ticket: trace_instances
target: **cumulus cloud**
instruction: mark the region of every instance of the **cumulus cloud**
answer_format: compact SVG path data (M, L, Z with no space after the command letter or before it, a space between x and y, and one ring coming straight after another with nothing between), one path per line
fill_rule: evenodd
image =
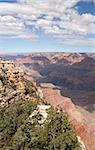
M7 36L11 38L16 38L14 37L23 38L33 38L37 36L35 35L34 34L27 31L26 31L25 27L26 28L23 22L20 20L12 16L8 15L6 16L0 16L0 36L6 37Z
M11 37L32 38L37 38L37 32L41 29L43 32L43 34L48 35L48 34L57 39L56 38L67 41L63 38L69 39L69 37L75 35L75 37L80 36L87 36L92 34L93 36L95 33L95 16L90 14L84 14L80 15L74 8L74 6L80 1L78 0L46 0L48 1L42 0L18 0L17 3L0 3L0 34L1 36L5 36L7 35ZM93 41L90 40L88 45L93 44ZM95 2L94 0L89 0L87 1L91 1ZM75 43L79 43L77 39ZM84 44L81 40L80 44ZM86 0L81 0L84 1Z

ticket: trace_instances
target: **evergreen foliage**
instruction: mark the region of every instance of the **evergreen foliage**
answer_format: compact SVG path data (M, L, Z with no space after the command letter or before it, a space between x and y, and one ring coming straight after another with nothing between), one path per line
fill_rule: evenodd
M68 121L68 118L66 114L62 111L56 110L52 108L49 110L47 120L42 124L43 125L39 124L38 120L41 119L41 114L38 114L38 116L34 116L32 121L33 122L29 121L29 117L32 112L36 109L36 105L34 102L21 100L20 101L13 104L10 104L8 108L6 107L0 108L0 149L3 150L80 150L80 147L76 136L72 127Z

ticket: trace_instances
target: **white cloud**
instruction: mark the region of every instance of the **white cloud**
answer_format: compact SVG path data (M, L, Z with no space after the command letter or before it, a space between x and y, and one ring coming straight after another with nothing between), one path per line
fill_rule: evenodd
M1 13L0 20L0 35L6 36L7 35L11 37L35 38L37 33L36 30L37 29L41 28L44 32L44 34L50 34L54 37L64 40L64 37L69 38L69 36L73 36L73 35L77 36L77 35L81 36L92 35L90 34L95 34L95 16L88 14L79 15L79 13L75 10L72 7L76 5L77 2L79 2L79 0L32 0L18 0L18 3L0 3L0 15ZM56 18L60 18L57 20L58 19L53 20L54 16ZM95 2L94 0L89 0L87 1L91 1ZM44 15L46 16L42 17L40 16ZM92 44L90 40L89 44ZM83 44L81 41L80 44ZM40 17L38 20L39 15ZM84 1L86 0L81 0ZM2 15L3 13L3 17Z
M20 37L25 38L32 38L37 37L32 33L28 32L25 30L25 26L23 22L20 20L19 20L12 16L0 16L0 35L3 36L7 36L13 38L17 37L22 38Z

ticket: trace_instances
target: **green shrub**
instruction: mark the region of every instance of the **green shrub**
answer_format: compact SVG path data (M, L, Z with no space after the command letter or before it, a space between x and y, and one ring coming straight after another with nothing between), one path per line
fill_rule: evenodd
M9 105L9 107L6 107L0 108L0 149L3 150L80 150L80 146L79 145L78 140L74 131L73 128L68 121L68 119L67 114L66 114L61 110L56 110L52 108L48 110L48 116L46 120L42 125L38 123L38 121L41 117L41 116L38 112L37 116L34 116L33 118L33 122L29 121L29 117L32 112L37 108L36 104L34 102L21 100L19 101Z
M7 148L10 144L10 142L12 138L15 134L16 133L18 128L25 123L30 114L36 109L36 104L30 101L19 100L21 101L17 102L16 102L12 104L10 104L8 108L6 107L1 107L0 110L0 139L1 137L0 145L2 149L3 150L3 147L7 146Z
M37 93L36 95L37 89L36 88L31 81L27 80L25 80L25 92L26 96L28 94L31 96L37 97Z

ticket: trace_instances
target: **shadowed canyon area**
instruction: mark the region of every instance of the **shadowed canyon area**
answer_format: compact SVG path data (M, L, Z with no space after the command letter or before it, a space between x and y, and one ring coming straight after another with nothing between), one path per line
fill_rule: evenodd
M42 83L51 83L57 88L61 90L61 94L71 98L74 104L79 106L90 112L94 112L95 110L95 61L94 54L79 54L73 53L75 54L65 53L35 53L31 54L16 55L10 56L5 56L6 59L12 60L19 64L21 66L22 66L25 71L26 74L31 77L32 76L36 82L40 85Z

